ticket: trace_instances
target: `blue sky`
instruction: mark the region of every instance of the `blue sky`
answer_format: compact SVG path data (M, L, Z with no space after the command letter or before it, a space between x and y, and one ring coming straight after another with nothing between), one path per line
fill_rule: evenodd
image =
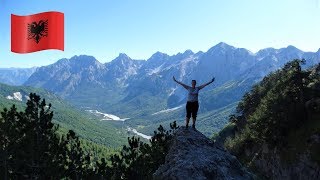
M26 67L39 66L51 64L62 58L69 58L75 55L85 54L94 56L101 62L107 62L117 57L119 53L125 53L133 59L148 59L156 50L171 55L190 49L195 52L200 51L206 51L211 47L220 42L225 42L233 46L246 48L253 52L263 48L271 47L278 48L293 45L304 51L317 51L320 47L320 7L319 0L207 0L95 0L0 0L0 67ZM23 15L34 14L46 11L59 11L65 13L65 51L50 50L27 54L15 54L10 51L10 14Z

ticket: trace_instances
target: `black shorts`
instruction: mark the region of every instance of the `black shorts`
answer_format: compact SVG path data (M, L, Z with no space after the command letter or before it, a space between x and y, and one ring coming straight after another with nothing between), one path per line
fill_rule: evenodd
M191 114L193 118L196 118L197 116L197 114L199 106L198 101L192 102L188 101L186 105L186 113L187 111L186 117L189 118L191 117Z

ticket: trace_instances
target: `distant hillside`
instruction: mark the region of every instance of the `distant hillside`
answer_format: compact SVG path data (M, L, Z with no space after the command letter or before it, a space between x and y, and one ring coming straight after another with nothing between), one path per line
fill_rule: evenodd
M0 83L4 83L10 85L21 85L35 72L37 68L35 67L31 67L33 68L0 68Z
M80 111L54 94L48 92L48 91L36 88L20 86L11 86L3 84L0 84L0 109L3 109L5 107L9 108L14 104L21 110L23 109L30 93L31 92L39 94L43 98L45 99L47 103L51 103L54 114L53 122L58 123L62 128L62 130L67 130L71 129L75 131L79 136L90 141L112 147L119 147L126 142L126 138L127 136L126 132L115 128L112 124L106 122L102 122L98 119L91 115L86 112Z
M276 71L270 74L243 96L242 100L237 107L237 114L230 116L230 124L217 135L215 137L216 143L224 143L225 147L238 157L242 163L243 163L263 179L319 179L320 165L320 158L319 154L320 150L320 64L305 70L300 67L306 62L299 60L294 60L284 65L282 69Z

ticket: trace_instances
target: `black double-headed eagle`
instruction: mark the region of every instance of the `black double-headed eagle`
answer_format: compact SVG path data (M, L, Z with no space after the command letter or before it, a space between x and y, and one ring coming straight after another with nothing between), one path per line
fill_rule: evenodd
M47 37L48 35L48 20L41 20L37 23L36 21L31 23L32 24L28 24L28 40L32 39L38 44L42 37Z

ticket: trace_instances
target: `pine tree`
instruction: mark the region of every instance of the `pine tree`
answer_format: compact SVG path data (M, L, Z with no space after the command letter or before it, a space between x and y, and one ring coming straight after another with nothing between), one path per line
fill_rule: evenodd
M1 154L0 152L1 160L1 173L5 179L21 179L19 178L28 179L46 179L50 177L59 177L58 173L62 168L62 164L59 160L59 153L56 148L60 146L59 138L56 132L59 126L55 126L52 122L53 114L51 110L51 104L46 105L45 99L41 100L41 97L31 92L24 112L18 112L14 105L9 110L5 109L1 113L0 127L1 135Z
M67 168L66 173L66 177L68 177L72 179L81 179L85 174L85 167L84 169L85 163L85 155L83 150L81 146L81 143L78 136L76 136L75 132L71 130L70 129L65 140L66 142L67 140L66 147L66 154L67 160L66 164Z
M23 138L19 135L21 130L22 125L21 124L18 120L20 115L17 111L17 110L14 104L10 109L9 112L6 108L1 112L0 125L0 176L4 178L5 179L10 179L16 176L14 174L16 168L20 165L15 160L17 159L16 154L18 153L19 149L19 143L21 143L22 139Z
M169 148L173 134L178 127L176 122L170 123L170 130L168 131L164 129L161 125L159 127L152 137L149 144L144 142L140 141L140 138L134 137L128 138L128 146L123 146L120 155L114 155L111 157L112 167L112 174L111 179L152 179L152 175L160 165L164 163L166 154L168 153Z

